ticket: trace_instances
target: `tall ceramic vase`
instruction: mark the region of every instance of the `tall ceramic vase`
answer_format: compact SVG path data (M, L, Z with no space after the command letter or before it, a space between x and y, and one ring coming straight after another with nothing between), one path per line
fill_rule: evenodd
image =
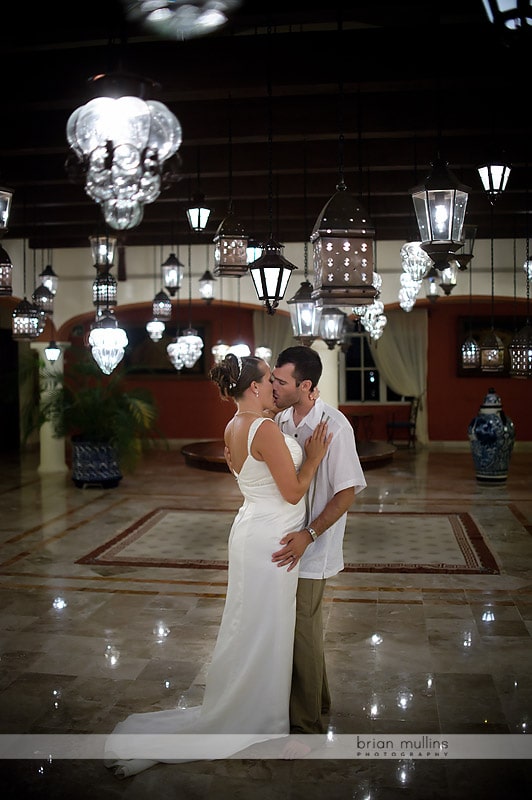
M486 484L500 484L506 482L515 436L513 421L504 414L500 398L492 387L487 393L477 415L470 423L468 427L468 432L477 481Z

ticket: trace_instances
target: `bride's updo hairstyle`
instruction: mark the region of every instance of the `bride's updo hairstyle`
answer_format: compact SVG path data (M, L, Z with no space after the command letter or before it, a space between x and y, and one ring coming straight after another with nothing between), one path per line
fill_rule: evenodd
M222 399L226 400L230 398L239 399L253 381L260 382L263 377L260 366L264 361L254 356L239 357L229 352L220 363L212 367L209 374L212 381L217 384Z

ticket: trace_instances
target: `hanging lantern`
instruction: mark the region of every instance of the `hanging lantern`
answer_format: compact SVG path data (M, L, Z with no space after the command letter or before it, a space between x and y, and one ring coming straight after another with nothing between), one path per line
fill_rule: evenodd
M487 193L492 205L501 193L502 194L506 188L507 183L511 170L509 165L502 162L494 162L478 167L479 176L480 176L484 190Z
M236 342L229 347L227 353L231 353L238 357L243 358L248 356L252 353L248 345L242 342Z
M272 357L272 352L271 348L264 346L255 347L254 356L263 360L269 363Z
M525 274L528 281L532 281L532 259L526 259L523 265L523 270Z
M207 269L203 274L199 280L199 292L203 300L208 304L210 304L214 298L214 283L215 279L211 272Z
M526 31L528 27L532 26L532 4L531 0L483 0L484 7L489 20L492 23L498 28L502 30L506 30L515 32Z
M7 232L13 194L13 190L6 187L0 187L0 238Z
M429 301L434 302L440 297L438 281L440 277L436 268L433 265L423 280L425 287L426 296Z
M184 266L177 257L175 253L172 252L165 261L161 264L163 285L173 298L177 292L181 287L184 273Z
M55 363L59 358L61 354L61 349L54 340L51 340L49 344L45 349L45 356L47 360L51 363Z
M313 287L309 281L305 280L292 298L287 301L289 309L294 338L301 343L299 344L310 346L317 337L322 308L317 306L315 302L312 298Z
M194 194L193 202L186 210L187 219L192 230L198 232L202 232L206 228L211 211L211 210L205 203L205 198L202 193Z
M155 342L159 341L162 339L165 329L165 325L163 321L156 318L154 318L146 323L146 330L151 340Z
M411 192L421 240L421 246L435 263L436 268L443 269L456 251L463 246L463 228L468 196L470 189L459 182L443 160L438 159L432 164L433 170L423 183L414 188Z
M10 258L6 250L0 245L0 296L12 296L12 272L13 266Z
M122 360L128 340L125 330L119 327L118 322L111 310L105 308L98 317L90 332L88 341L94 359L103 373L109 375Z
M173 113L160 101L143 99L155 85L147 79L115 74L101 74L91 79L90 84L94 94L101 94L75 110L68 119L66 133L68 142L85 175L85 192L97 203L101 205L106 222L111 228L121 230L133 228L142 221L144 204L153 203L159 195L163 185L164 163L176 153L182 142L181 125Z
M471 335L466 338L461 347L461 365L463 369L477 369L480 365L480 349L478 343Z
M93 306L99 307L104 307L115 306L117 303L117 280L108 272L98 274L92 285Z
M481 371L487 373L500 372L504 371L505 350L503 342L496 334L493 328L482 338L479 345L480 353L480 367Z
M313 298L319 306L350 306L356 300L358 304L371 303L378 293L373 284L374 242L375 230L360 202L352 195L347 192L345 184L340 180L336 192L324 206L314 226L310 239L313 244L314 284Z
M163 320L170 320L172 315L172 306L171 301L167 294L162 290L154 296L152 307L153 317Z
M170 360L176 370L179 371L183 368L184 365L183 354L181 346L176 338L171 342L167 346L167 353Z
M211 348L211 354L213 355L215 364L220 364L223 360L227 354L229 350L229 345L220 340Z
M39 275L41 279L41 283L55 295L57 291L58 281L58 276L54 271L51 265L47 265L44 269Z
M100 272L106 272L113 266L117 238L112 236L104 235L94 235L89 237L91 248L93 266Z
M263 248L262 255L250 265L249 269L258 298L266 307L268 314L274 313L285 293L291 273L296 267L282 255L283 245L270 238Z
M244 230L242 223L233 215L232 204L230 201L228 214L220 224L213 240L215 245L214 250L214 276L221 276L240 277L247 272L248 267L247 252L248 237Z
M532 327L528 319L525 325L513 338L508 348L510 357L510 375L513 377L526 378L532 378Z
M449 296L457 283L457 263L455 259L451 259L441 271L440 286L446 296Z
M25 298L16 306L12 314L12 337L16 340L30 340L38 337L42 331L41 322L41 312Z
M455 253L454 257L451 261L455 262L458 270L465 271L473 258L473 252L476 236L477 229L476 226L468 225L464 225L463 229L464 241L463 247Z
M54 294L42 284L36 288L32 295L32 302L37 308L45 314L49 315L53 315L53 310Z
M261 256L262 252L262 244L256 240L249 238L248 241L246 251L246 256L248 265L255 261Z
M335 345L340 343L343 339L347 315L338 308L330 307L323 307L319 324L319 336L326 344L329 350L334 349Z
M182 335L177 338L177 345L180 350L180 354L183 361L183 365L187 368L192 368L200 357L204 346L201 337L198 336L197 330L190 327L183 331Z

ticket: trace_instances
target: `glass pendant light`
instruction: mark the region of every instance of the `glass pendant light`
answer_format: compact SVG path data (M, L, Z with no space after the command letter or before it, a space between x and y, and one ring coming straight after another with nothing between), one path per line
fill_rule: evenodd
M197 190L193 196L193 200L186 209L186 213L189 224L192 230L199 233L205 230L211 213L211 208L205 204L205 196L200 188L200 153L198 147L197 158Z
M214 300L214 288L215 278L208 268L210 255L209 245L207 243L206 248L206 260L207 268L199 280L199 294L208 306Z
M101 205L106 222L112 229L123 230L135 227L142 221L144 205L154 202L162 190L165 165L178 150L182 140L181 125L173 113L161 102L154 100L144 100L155 87L155 83L144 78L117 74L100 74L91 79L90 86L96 96L87 103L77 108L69 117L66 130L67 138L73 154L85 175L85 192L97 203Z
M505 191L508 179L510 175L511 169L510 165L505 163L501 160L488 163L477 168L481 179L483 187L489 198L491 203L494 203L497 198Z
M152 341L156 342L161 340L164 334L165 330L165 323L160 319L154 317L146 323L146 330L149 336Z
M90 332L88 341L94 359L103 373L110 375L123 358L128 341L126 331L118 326L118 321L111 310L106 308L97 316L96 321Z
M326 344L329 350L334 349L335 345L340 344L344 336L345 324L347 317L346 313L337 308L327 306L322 309L319 325L319 336Z

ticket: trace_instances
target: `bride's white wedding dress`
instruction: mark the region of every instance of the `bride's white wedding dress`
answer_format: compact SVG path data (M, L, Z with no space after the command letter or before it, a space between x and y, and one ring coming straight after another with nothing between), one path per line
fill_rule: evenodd
M289 708L298 570L288 571L272 563L271 556L285 532L301 529L304 523L305 500L293 506L283 499L266 464L255 459L250 451L253 438L260 424L277 424L267 418L258 418L251 423L248 439L248 455L237 478L244 499L231 528L228 545L228 581L226 601L217 640L208 672L202 706L131 715L117 726L106 742L105 763L120 777L134 774L158 762L176 762L204 758L225 758L254 743L289 734ZM300 466L303 454L297 440L284 436L297 470Z

